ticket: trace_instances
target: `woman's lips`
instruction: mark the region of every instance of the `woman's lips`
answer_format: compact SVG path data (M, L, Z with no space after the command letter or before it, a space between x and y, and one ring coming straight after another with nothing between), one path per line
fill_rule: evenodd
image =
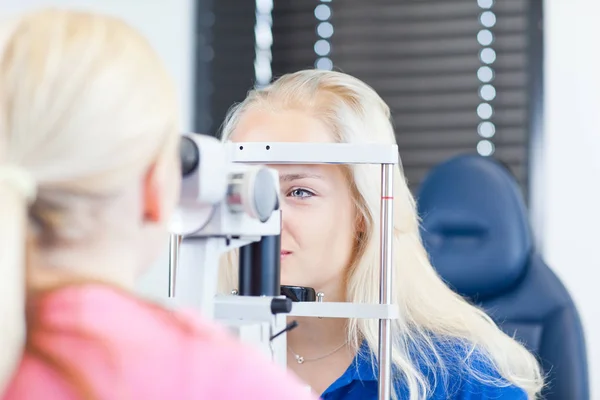
M289 255L293 253L291 252L286 250L282 250L280 254L280 258L283 259Z

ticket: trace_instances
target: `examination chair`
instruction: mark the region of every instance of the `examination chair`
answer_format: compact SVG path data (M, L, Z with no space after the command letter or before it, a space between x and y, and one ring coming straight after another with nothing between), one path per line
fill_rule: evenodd
M417 195L419 215L422 219L421 235L434 267L450 287L473 303L482 307L508 335L513 336L537 356L547 376L547 385L542 394L545 400L589 400L587 357L583 329L575 306L566 288L543 260L534 247L526 208L517 182L504 166L490 158L473 155L463 155L451 159L434 168L423 182Z

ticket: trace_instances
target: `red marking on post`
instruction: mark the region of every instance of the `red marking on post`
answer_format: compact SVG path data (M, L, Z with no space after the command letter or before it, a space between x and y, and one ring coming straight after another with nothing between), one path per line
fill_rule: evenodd
M393 200L394 197L392 196L382 196L381 199L386 200Z

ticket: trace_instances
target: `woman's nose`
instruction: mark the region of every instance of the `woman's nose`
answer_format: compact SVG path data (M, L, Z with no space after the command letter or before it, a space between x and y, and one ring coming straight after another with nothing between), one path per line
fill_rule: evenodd
M282 234L288 230L289 216L289 207L287 206L285 201L281 201L280 203L281 217L281 226Z

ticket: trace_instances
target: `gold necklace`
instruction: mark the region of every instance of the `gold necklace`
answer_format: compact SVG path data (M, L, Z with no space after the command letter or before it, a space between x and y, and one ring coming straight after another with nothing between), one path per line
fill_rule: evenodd
M302 364L306 362L311 362L320 360L330 356L334 354L343 348L348 342L346 341L341 345L333 350L329 352L324 355L314 358L306 358L294 352L292 348L288 345L288 348L290 351L294 356L298 364Z

